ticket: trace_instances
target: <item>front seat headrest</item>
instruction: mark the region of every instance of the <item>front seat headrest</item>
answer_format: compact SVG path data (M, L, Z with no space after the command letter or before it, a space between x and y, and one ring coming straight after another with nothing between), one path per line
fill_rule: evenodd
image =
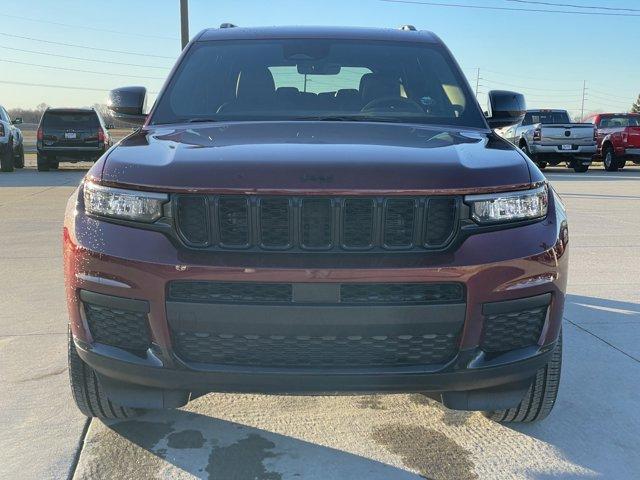
M272 97L275 92L275 83L271 72L265 67L250 67L241 71L238 78L236 89L236 98L244 100L259 100Z
M397 78L391 76L372 73L368 73L361 77L359 89L362 97L362 101L366 104L376 99L386 97L400 97L400 84Z

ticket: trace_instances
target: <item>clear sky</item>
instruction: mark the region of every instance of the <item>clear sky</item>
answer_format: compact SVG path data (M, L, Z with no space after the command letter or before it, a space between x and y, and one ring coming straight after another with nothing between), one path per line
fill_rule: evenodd
M556 0L536 1L508 0L417 0L413 1L351 0L190 0L190 32L193 36L201 29L229 22L244 26L273 25L338 25L394 27L408 23L437 33L449 47L475 89L477 68L480 68L480 103L485 104L487 90L500 88L520 91L526 95L529 107L567 108L575 116L581 109L583 80L587 85L585 111L627 111L640 92L640 0ZM7 107L34 107L42 102L55 106L85 106L104 102L107 89L138 83L157 93L179 52L179 0L20 0L18 8L0 10L0 103ZM71 89L22 85L26 84L75 86ZM523 9L569 11L573 13L532 12ZM547 4L568 4L574 7L555 7ZM608 9L580 8L576 7L604 7ZM102 50L115 50L128 53L115 53Z

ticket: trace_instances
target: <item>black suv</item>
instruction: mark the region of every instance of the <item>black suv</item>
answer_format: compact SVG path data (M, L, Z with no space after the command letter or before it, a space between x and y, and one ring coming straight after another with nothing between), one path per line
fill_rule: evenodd
M51 169L57 169L61 161L67 161L73 163L81 161L95 161L111 146L112 142L104 122L99 113L94 108L74 109L67 108L59 109L48 108L43 115L37 133L37 165L38 171L47 171Z

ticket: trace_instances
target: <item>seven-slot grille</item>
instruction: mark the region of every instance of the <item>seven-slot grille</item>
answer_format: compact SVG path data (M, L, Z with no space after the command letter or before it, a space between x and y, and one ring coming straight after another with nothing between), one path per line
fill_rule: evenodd
M216 196L194 195L177 195L173 201L176 227L182 240L190 247L235 250L243 249L329 251L341 250L362 251L375 249L392 250L440 250L450 244L457 230L459 201L454 197L305 197L222 195Z

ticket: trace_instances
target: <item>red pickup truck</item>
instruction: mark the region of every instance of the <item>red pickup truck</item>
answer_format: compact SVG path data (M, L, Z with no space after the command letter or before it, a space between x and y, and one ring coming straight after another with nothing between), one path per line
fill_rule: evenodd
M607 171L616 171L624 167L627 160L631 160L636 164L640 164L640 114L620 114L606 113L595 115L590 121L596 126L597 132L597 157L601 158Z

